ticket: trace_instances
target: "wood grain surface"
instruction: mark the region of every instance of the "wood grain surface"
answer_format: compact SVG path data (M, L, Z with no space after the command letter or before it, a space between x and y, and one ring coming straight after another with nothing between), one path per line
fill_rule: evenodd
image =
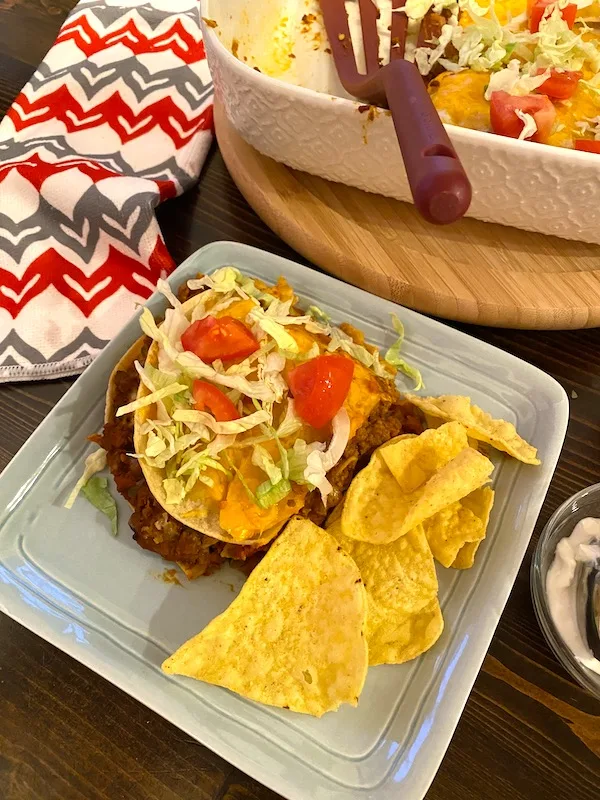
M256 783L107 682L8 618L0 615L0 798L8 800L276 800L277 795ZM443 763L426 800L585 800L597 797L600 785L600 703L577 686L552 656L536 623L530 599L528 573L536 532L485 661ZM535 332L460 326L469 333L514 353L557 377L572 398L571 420L564 451L538 523L537 532L557 505L578 489L600 480L600 335L599 331ZM160 221L169 247L178 262L198 247L216 239L237 240L303 261L267 228L243 200L215 148L197 189L159 209ZM0 116L50 45L62 16L74 4L68 0L0 0ZM70 380L0 386L0 468L4 467L70 385Z
M433 226L425 222L410 204L366 192L291 169L263 155L246 143L230 124L223 109L217 104L215 111L216 134L225 163L245 198L270 228L276 231L287 243L313 263L347 281L386 298L424 312L464 322L535 329L569 329L600 326L600 246L565 240L466 218L450 226Z

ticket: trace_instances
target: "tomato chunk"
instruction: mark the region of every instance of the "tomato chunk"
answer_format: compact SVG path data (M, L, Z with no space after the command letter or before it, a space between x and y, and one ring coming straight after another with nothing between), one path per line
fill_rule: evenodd
M295 408L299 416L310 425L316 428L321 428L333 418L341 408L350 388L354 370L354 364L350 358L336 354L321 355L292 369L288 377L289 386L295 402Z
M582 77L582 73L577 71L565 71L561 72L552 68L550 76L546 81L537 88L536 92L547 96L554 99L563 100L568 99L573 96ZM545 69L538 69L538 75L544 73Z
M600 141L585 139L577 139L574 143L575 149L581 151L600 154Z
M221 391L217 387L210 383L202 380L194 380L192 389L196 410L201 411L208 410L214 416L217 421L228 421L237 419L241 416L233 402Z
M528 3L529 24L530 32L535 33L539 31L540 23L548 7L556 5L556 0L535 0ZM570 4L560 10L562 17L568 25L569 29L573 28L575 19L577 12L577 4ZM553 13L550 9L549 13Z
M544 95L537 95L513 96L504 91L497 91L492 93L490 104L490 118L493 131L497 134L513 138L518 138L524 126L523 121L516 114L517 109L532 116L537 126L537 131L530 139L537 142L544 142L552 132L556 115L556 111L550 99Z
M259 349L259 343L245 324L238 320L228 316L217 318L209 315L203 319L192 323L183 334L181 339L184 349L194 353L207 363L211 363L216 360L229 361L246 357Z

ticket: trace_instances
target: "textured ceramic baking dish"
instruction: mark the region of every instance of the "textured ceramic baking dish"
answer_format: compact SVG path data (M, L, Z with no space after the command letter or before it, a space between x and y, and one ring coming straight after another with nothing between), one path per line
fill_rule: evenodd
M318 19L303 24L302 16L315 14L318 8L317 0L263 0L258 4L243 0L203 0L203 17L212 21L204 26L208 61L217 93L233 126L247 142L264 154L297 169L371 192L404 200L411 199L390 113L367 108L346 96L339 84ZM473 185L473 199L468 215L483 220L591 243L600 243L600 156L587 153L501 137L448 124L447 130Z

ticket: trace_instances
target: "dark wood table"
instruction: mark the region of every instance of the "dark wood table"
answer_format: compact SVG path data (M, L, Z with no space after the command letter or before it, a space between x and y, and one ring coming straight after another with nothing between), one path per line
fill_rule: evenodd
M600 795L600 703L576 685L552 656L535 619L529 592L529 561L540 529L557 505L582 487L600 481L600 331L552 333L469 328L469 333L505 349L549 372L562 383L572 399L569 433L534 536L485 661L446 756L427 796L428 800L547 800L582 800ZM277 797L107 682L8 618L0 615L0 796L6 800L117 800L182 800L187 797L210 800L273 800ZM167 243L178 263L203 244L220 239L237 240L301 260L264 225L242 199L214 148L197 189L161 208L159 215ZM73 0L0 0L0 117L44 55ZM0 386L0 468L4 467L70 385L71 380Z

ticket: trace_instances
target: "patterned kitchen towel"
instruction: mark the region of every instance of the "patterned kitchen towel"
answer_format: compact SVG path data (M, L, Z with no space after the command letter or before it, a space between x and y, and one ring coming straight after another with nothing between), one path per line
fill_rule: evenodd
M153 210L161 201L182 192L196 181L212 138L212 88L201 35L199 0L81 0L65 22L51 50L0 124L0 381L54 378L82 371L152 292L158 278L175 266L164 245Z

